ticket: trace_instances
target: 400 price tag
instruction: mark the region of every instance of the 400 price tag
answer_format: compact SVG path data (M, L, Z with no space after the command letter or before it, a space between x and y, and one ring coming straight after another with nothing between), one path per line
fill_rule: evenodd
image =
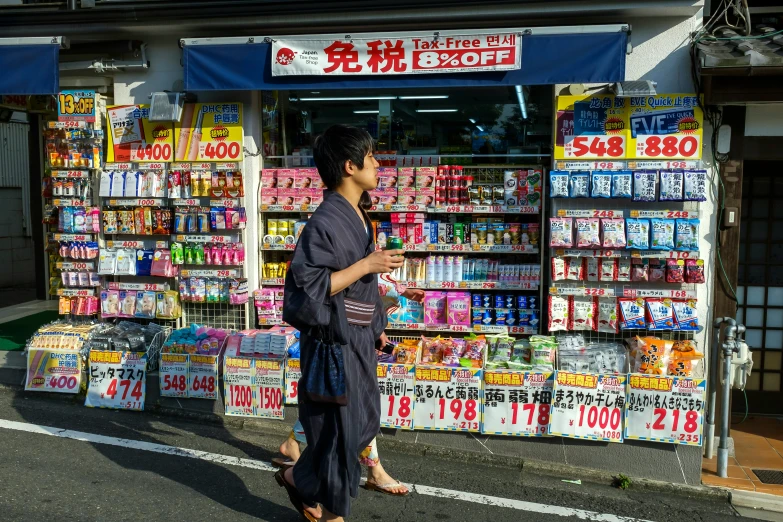
M416 371L414 422L416 429L473 432L480 432L482 386L483 382L481 369L440 367L432 366L427 367L417 366Z
M25 391L41 391L77 394L81 385L82 372L81 355L77 352L64 350L52 350L29 348L27 359L27 371L25 385Z
M623 442L622 415L625 399L625 391L626 375L575 373L558 371L555 375L549 428L548 433L552 435L573 438L612 442Z
M661 377L645 375L631 374L627 386L627 401L625 407L625 438L629 439L697 446L701 446L703 442L703 419L705 407L706 380L676 377Z
M377 367L377 375L379 388L381 395L381 426L391 428L414 429L413 415L415 400L415 365L395 364L383 364L379 363Z
M497 435L542 437L546 435L549 423L554 374L550 372L542 373L525 372L505 370L486 370L484 377L484 407L481 433Z

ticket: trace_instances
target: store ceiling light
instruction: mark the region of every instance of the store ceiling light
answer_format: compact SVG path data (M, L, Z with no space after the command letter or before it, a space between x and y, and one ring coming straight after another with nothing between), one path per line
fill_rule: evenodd
M368 97L305 97L299 98L299 101L361 101L384 100L392 100L396 99L396 96L370 96Z
M484 128L482 126L476 125L476 127L480 132L484 132Z
M412 95L408 96L399 96L398 99L403 100L412 100L435 99L448 99L450 95Z
M416 112L421 113L451 113L458 112L458 109L417 109Z
M378 114L379 112L379 110L354 110L353 113L356 114Z
M470 123L474 124L474 125L476 124L476 120L472 118L469 118Z
M520 85L516 85L515 88L516 93L521 113L522 118L526 120L528 116L527 113L526 101L523 87Z

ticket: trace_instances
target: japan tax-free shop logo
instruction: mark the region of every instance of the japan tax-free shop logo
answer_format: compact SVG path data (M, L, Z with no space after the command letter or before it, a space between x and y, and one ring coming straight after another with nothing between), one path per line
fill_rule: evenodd
M277 53L276 58L277 64L285 66L290 65L294 60L297 54L292 50L288 48L280 48Z

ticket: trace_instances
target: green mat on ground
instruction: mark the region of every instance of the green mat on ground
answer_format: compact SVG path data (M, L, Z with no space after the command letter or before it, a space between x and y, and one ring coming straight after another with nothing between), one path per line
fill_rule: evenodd
M0 351L7 351L22 350L28 340L35 332L39 328L43 325L58 319L59 315L57 310L51 310L37 313L5 323L0 324Z

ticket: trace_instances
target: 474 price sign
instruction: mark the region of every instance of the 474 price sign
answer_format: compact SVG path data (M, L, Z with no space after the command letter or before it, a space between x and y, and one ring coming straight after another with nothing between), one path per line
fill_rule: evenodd
M481 369L471 368L459 368L428 366L417 366L415 370L416 376L415 394L416 402L414 409L414 424L416 429L473 432L479 432L480 425L482 386L483 382Z
M564 437L613 442L623 442L622 415L625 398L626 375L577 373L557 371L554 383L549 434Z
M553 389L553 372L540 373L503 370L494 371L487 370L484 377L485 383L482 433L486 434L516 436L535 436L540 437L546 435L550 417L551 400Z
M144 407L146 388L147 353L105 351L91 350L89 357L89 385L84 406L93 407L142 411Z
M703 418L705 406L706 380L674 377L665 377L631 374L627 386L627 401L625 405L625 438L630 439L698 446L702 445Z

